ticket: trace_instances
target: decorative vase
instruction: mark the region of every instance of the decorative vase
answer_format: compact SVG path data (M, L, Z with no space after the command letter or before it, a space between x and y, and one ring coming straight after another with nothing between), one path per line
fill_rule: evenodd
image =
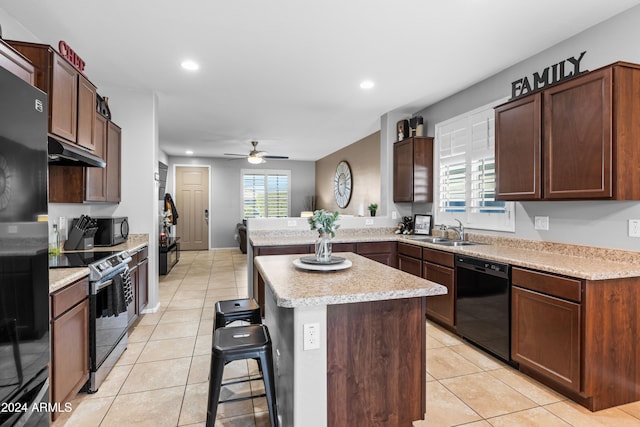
M376 210L370 210L370 215L371 217L375 217L376 215Z
M315 243L315 251L316 261L321 262L330 262L332 254L332 239L331 234L319 234L319 236Z

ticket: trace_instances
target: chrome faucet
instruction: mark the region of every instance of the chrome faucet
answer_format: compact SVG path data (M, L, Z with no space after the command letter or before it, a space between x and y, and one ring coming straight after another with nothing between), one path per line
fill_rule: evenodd
M458 222L459 225L457 227L455 226L449 226L448 228L456 232L458 236L459 240L465 240L465 234L464 227L462 223L459 219L453 219Z

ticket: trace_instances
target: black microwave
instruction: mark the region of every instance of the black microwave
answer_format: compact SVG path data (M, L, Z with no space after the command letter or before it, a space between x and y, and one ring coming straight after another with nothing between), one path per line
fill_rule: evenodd
M93 217L97 222L97 229L94 239L94 246L112 246L126 242L129 234L129 230L128 217Z

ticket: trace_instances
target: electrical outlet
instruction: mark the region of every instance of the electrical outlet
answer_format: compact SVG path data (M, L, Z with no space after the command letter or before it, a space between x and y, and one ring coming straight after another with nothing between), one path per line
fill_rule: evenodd
M537 230L549 230L549 217L547 216L535 216L534 219L534 228Z
M396 211L392 211L391 216L392 219L397 219L397 213Z
M61 216L60 218L59 216L59 221L58 228L61 232L62 231L66 229L66 218Z
M295 220L288 220L287 225L290 227L295 227L297 223Z
M319 329L320 329L319 323L312 323L308 324L303 324L303 350L320 349Z
M370 218L369 219L365 219L365 225L372 225L374 224L374 220Z
M638 219L630 219L628 222L628 236L631 237L640 237L640 220Z

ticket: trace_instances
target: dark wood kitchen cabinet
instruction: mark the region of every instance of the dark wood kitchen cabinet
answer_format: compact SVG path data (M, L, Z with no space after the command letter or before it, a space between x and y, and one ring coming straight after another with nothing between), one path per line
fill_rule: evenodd
M35 76L35 70L30 61L2 40L0 40L0 67L4 68L28 83L34 86Z
M115 123L96 113L94 126L95 136L95 153L106 161L106 168L49 165L49 201L59 203L107 202L112 203L119 203L121 198L121 130Z
M134 303L128 307L129 327L131 327L148 304L148 247L146 246L130 254L131 260L128 265L132 288L134 296Z
M106 190L106 202L121 202L121 128L111 121L108 121L107 125L106 146L106 156L105 160L107 164L105 168Z
M512 358L523 366L549 378L575 392L579 392L581 388L581 309L580 303L582 283L578 280L525 270L514 267L512 273Z
M49 132L60 137L90 150L94 148L93 137L93 131L96 106L96 87L53 48L49 45L17 41L6 41L14 48L30 60L36 69L35 78L35 86L48 94L49 106Z
M433 137L411 137L395 143L393 150L393 199L395 203L404 202L431 202L433 199Z
M640 130L635 124L640 108L640 65L618 62L528 96L496 107L496 148L497 200L552 200L591 199L640 200L640 152L637 148Z
M451 329L455 328L455 310L456 290L454 260L454 254L448 252L436 250L428 248L423 248L423 278L441 285L447 287L447 294L434 296L427 298L426 307L426 311L427 317Z
M640 334L640 277L628 277L592 280L564 276L513 266L512 271L512 358L519 363L519 369L591 410L595 411L640 400L640 343L637 338Z
M398 242L398 269L405 272L412 274L419 277L422 277L422 247L401 242Z
M89 327L88 278L83 278L62 289L52 293L50 297L51 339L50 390L52 403L61 403L60 407L64 409L64 403L72 400L78 391L82 388L89 378ZM53 412L52 419L56 418L58 414Z
M397 268L397 242L393 241L389 241L385 242L356 242L356 253L370 259L392 267Z

